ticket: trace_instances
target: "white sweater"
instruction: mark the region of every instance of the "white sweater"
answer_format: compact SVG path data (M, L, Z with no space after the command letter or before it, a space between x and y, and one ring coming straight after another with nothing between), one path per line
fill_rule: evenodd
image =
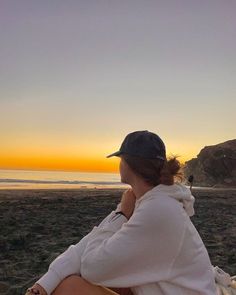
M161 184L154 187L137 200L133 214L129 220L125 216L114 213L120 210L120 202L117 206L116 210L112 211L98 226L94 226L91 232L80 240L77 244L69 246L66 251L57 257L49 266L48 271L36 282L44 287L49 295L64 278L72 274L77 274L94 284L110 287L130 287L134 295L216 295L216 286L211 263L206 249L201 238L189 217L194 214L194 199L189 188L182 184L175 183L169 186Z

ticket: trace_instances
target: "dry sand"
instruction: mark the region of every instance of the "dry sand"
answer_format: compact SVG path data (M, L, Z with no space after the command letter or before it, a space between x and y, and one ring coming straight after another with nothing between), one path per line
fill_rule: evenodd
M58 255L66 250L71 244L75 244L114 209L119 202L124 189L82 189L66 190L0 190L0 197L0 294L16 295L21 294L47 271L49 265ZM236 190L212 189L193 189L193 194L196 198L195 207L195 214L191 219L199 232L209 253L213 266L217 265L232 275L236 275L236 219L235 215L236 209Z

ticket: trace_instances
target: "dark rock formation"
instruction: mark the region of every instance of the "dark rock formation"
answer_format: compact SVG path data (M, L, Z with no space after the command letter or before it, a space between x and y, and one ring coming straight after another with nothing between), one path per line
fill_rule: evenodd
M200 152L197 157L185 162L183 169L186 179L192 175L194 176L193 186L202 186L225 187L236 187L236 139L232 139L222 143L210 146L205 146Z

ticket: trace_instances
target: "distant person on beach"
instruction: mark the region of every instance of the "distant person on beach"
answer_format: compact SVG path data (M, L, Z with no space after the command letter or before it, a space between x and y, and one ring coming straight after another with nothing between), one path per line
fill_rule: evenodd
M55 295L113 295L117 294L130 295L216 295L216 286L211 262L208 253L200 236L190 218L194 213L194 198L189 188L182 184L183 176L180 171L180 164L176 157L166 158L166 150L165 145L161 138L156 134L147 130L130 132L125 138L119 150L106 157L116 156L120 158L119 170L120 169L121 182L132 186L124 192L118 205L99 225L94 227L89 234L84 237L75 245L71 245L49 265L48 271L29 289L26 294Z

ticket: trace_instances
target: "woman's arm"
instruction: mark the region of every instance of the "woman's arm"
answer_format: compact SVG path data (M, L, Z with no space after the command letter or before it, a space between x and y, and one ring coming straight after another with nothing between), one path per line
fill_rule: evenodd
M136 209L128 222L123 224L119 230L112 224L107 223L103 228L97 228L94 234L93 239L89 240L81 258L81 276L87 280L94 284L110 287L129 287L156 282L167 279L179 248L181 247L182 239L185 229L181 206L176 206L176 201L172 199L160 196L159 198L151 198L143 201Z
M89 240L91 240L98 227L99 228L103 228L107 223L113 223L116 228L119 229L125 221L126 223L128 219L121 215L121 218L117 218L117 215L115 215L115 212L119 211L121 207L120 208L121 203L119 203L116 209L111 212L98 226L94 226L91 232L82 238L77 244L69 246L66 251L61 254L50 264L47 272L37 281L36 281L34 286L39 285L46 291L47 295L50 295L57 286L63 279L72 274L76 274L80 275L81 257L84 251Z

